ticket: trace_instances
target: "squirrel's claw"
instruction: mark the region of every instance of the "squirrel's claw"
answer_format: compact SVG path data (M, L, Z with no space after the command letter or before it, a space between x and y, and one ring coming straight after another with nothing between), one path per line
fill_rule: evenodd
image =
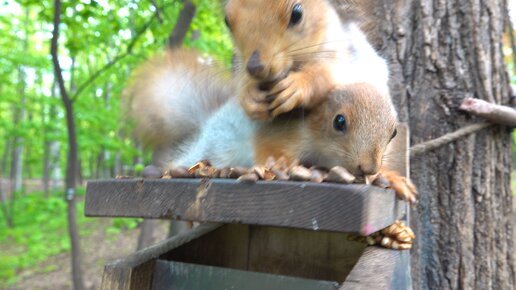
M398 173L390 171L380 173L377 178L384 178L388 181L390 185L389 187L395 191L397 197L413 204L417 203L417 196L418 194L416 186L412 183L410 179L399 175Z
M296 74L291 74L286 78L278 83L270 90L268 100L272 101L269 107L272 117L275 117L281 114L289 112L298 107L305 101L306 94L301 82L298 81Z
M266 96L266 93L261 91L256 88L256 85L250 85L243 93L240 98L240 103L242 107L250 118L257 120L266 120L270 119L269 107L269 103L265 100Z

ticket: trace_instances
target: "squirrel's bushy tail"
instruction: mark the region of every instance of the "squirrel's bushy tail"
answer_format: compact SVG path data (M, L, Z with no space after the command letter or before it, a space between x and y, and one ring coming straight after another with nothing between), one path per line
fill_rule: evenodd
M229 77L225 77L225 70L209 64L195 52L178 49L168 51L163 54L152 59L137 70L133 76L132 82L125 93L128 112L130 117L136 121L136 127L135 132L142 142L155 151L172 150L172 154L175 149L187 140L196 135L207 118L221 106L234 94Z

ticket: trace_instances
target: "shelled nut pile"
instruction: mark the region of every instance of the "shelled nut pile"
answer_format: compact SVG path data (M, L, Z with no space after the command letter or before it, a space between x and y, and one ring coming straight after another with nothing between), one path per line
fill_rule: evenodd
M358 236L350 236L350 240L366 243L371 246L376 245L381 246L388 249L401 250L408 250L412 249L413 242L416 237L414 233L410 227L406 226L403 222L398 220L392 225L382 230L371 235L366 237Z

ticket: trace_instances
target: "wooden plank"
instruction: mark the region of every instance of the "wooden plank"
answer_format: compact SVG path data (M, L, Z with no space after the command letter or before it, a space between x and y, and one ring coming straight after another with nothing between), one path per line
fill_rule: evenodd
M409 257L410 253L407 251L397 251L379 248L380 247L368 247L339 290L350 290L373 289L410 289L410 279L406 270L409 265Z
M155 266L155 261L157 258L173 249L185 244L202 236L220 227L218 224L205 224L187 233L181 234L156 245L133 254L125 258L116 261L105 266L103 276L101 290L150 290L151 286L152 278Z
M216 230L206 234L201 237L174 249L161 257L162 259L180 262L230 268L243 270L247 270L248 260L249 236L250 226L234 224L236 225L225 225Z
M304 182L258 182L254 184L236 182L232 180L208 179L178 179L174 180L114 180L88 182L85 214L91 217L137 217L163 219L172 219L207 222L236 223L318 230L358 233L368 235L391 224L403 215L403 202L397 200L392 191L366 185L319 184Z
M301 277L311 279L334 281L342 282L349 274L366 248L365 244L349 241L348 235L343 233L314 231L264 227L251 227L249 249L249 265L248 270L275 274Z
M159 260L156 266L156 271L153 284L153 289L158 290L172 289L175 290L215 290L228 289L263 290L267 289L298 290L337 290L339 285L335 282L313 280L291 277L229 269L207 266L165 261Z

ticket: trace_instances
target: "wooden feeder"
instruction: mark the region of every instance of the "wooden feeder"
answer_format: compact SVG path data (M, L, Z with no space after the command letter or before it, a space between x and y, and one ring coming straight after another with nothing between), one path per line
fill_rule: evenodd
M161 243L106 265L103 276L102 289L132 289L136 290L159 289L188 290L242 289L246 290L321 289L410 289L409 252L383 249L348 240L348 234L369 235L392 224L406 215L406 203L396 199L392 191L366 185L317 184L305 182L272 182L240 183L230 180L204 179L152 180L151 179L97 181L88 183L86 198L86 215L92 217L137 217L141 218L196 221L202 224L189 232L173 237ZM402 144L406 143L407 134L404 128L398 129ZM400 168L401 172L406 172L406 168Z

